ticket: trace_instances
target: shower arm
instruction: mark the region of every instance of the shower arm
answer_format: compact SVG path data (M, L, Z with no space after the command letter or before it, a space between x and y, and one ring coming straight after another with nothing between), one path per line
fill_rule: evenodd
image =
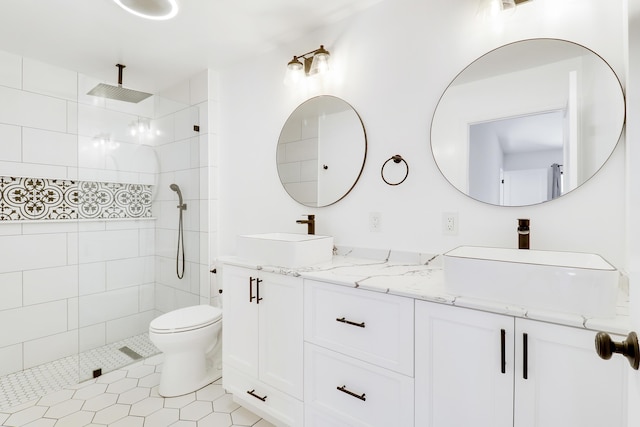
M116 65L118 68L118 86L121 87L122 87L123 81L123 70L126 66L122 64L116 64Z

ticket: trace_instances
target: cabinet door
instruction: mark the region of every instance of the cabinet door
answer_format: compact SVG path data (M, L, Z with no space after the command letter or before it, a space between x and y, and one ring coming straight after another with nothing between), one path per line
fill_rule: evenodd
M516 318L516 374L515 427L564 427L569 426L592 427L612 426L619 427L626 426L626 380L629 368L626 359L622 357L615 357L608 361L601 360L595 352L594 341L596 332ZM526 333L526 352L523 350ZM624 337L615 337L617 341Z
M250 282L250 278L255 278L257 271L228 265L224 265L222 269L223 285L223 305L224 309L223 318L223 363L230 365L253 377L258 378L258 306L255 302L255 298L250 300L251 296L255 296L256 290L255 280Z
M302 400L303 382L303 292L302 279L289 276L259 272L259 276L262 282L258 285L261 299L257 305L259 309L259 371L261 380L279 390L289 394Z
M513 354L514 342L513 337L514 319L510 317L416 300L415 307L415 339L416 345L415 372L415 427L458 427L463 426L486 427L508 427L513 425L513 379L514 365Z

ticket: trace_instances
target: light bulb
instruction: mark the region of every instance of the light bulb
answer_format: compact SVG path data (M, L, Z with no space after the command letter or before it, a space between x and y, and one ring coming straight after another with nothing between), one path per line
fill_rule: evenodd
M308 74L315 74L327 72L329 69L329 61L330 55L328 51L324 49L324 45L321 45L314 55L310 69Z
M515 0L482 0L479 7L478 12L478 16L484 19L493 19L499 17L497 16L510 15L515 12L516 8Z
M304 75L304 67L302 63L298 59L295 55L292 60L287 64L287 68L284 80L285 85L289 86L293 86L297 84L301 80Z

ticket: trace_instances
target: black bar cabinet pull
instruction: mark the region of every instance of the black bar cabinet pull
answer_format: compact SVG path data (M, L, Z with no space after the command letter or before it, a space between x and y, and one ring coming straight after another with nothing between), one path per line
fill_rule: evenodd
M249 287L249 291L250 301L251 303L255 297L256 298L257 297L253 296L253 281L257 279L256 278L250 277Z
M249 391L246 392L250 395L264 402L264 400L265 402L267 398L266 394L264 397L258 396L260 395L255 394L255 389L253 389Z
M366 394L364 393L361 395L359 395L351 391L346 388L346 385L342 385L344 386L338 386L337 389L338 390L340 391L356 398L363 401L366 401Z
M365 322L358 323L351 321L345 319L345 317L340 317L342 318L336 318L336 321L347 324L363 328L365 328Z
M504 374L506 373L506 333L505 329L501 329L501 373Z
M524 333L523 334L523 377L524 379L528 379L528 334Z
M260 284L263 280L256 278L256 294L257 298L256 303L259 304L259 300L260 302L263 298L260 297Z

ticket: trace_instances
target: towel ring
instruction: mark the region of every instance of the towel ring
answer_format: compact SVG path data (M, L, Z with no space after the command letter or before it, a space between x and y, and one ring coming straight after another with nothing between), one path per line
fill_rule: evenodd
M405 159L403 159L401 155L395 155L385 161L381 168L381 176L384 182L389 185L394 186L398 185L404 182L408 176L409 172L409 166ZM392 183L385 178L384 173L385 168L390 161L392 161L397 164L403 162L406 168L406 172L402 180L398 181L400 182Z

